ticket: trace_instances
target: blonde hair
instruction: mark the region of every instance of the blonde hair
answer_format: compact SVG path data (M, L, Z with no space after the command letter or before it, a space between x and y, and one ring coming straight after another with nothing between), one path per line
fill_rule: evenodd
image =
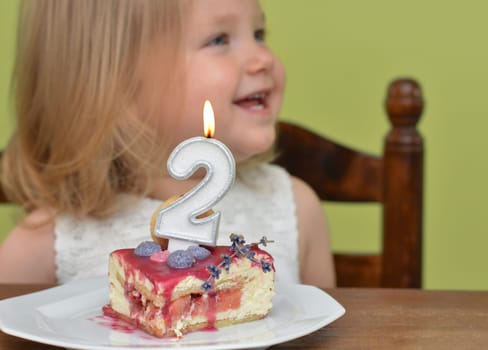
M8 197L28 210L45 207L80 217L89 216L106 217L116 209L115 195L121 192L143 194L149 190L154 173L161 168L155 137L134 106L138 88L138 71L141 57L156 42L168 47L167 53L170 61L176 62L179 38L182 28L182 0L24 0L21 5L16 63L13 84L16 100L17 127L5 151L2 161L2 183ZM174 67L168 67L169 81Z

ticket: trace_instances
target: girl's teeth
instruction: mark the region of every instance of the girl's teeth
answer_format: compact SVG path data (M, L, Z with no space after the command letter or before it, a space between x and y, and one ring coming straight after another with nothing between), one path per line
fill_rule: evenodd
M255 105L250 107L251 110L260 110L264 109L264 106L261 104L257 105Z

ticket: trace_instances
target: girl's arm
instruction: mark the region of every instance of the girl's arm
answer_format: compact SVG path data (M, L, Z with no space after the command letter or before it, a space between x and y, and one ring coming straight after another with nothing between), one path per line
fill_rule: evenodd
M51 219L50 221L48 212L44 210L37 210L33 212L6 237L0 247L0 283L56 283L54 245L54 226Z
M292 184L295 197L299 236L299 245L300 275L302 283L307 284L314 285L321 288L329 288L335 286L335 274L332 253L330 249L329 234L325 217L319 199L313 190L304 181L292 176Z

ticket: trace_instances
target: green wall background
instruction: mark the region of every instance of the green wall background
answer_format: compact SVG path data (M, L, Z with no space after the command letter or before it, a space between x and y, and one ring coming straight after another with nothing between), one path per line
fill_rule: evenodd
M12 113L13 107L10 98L10 80L14 58L15 36L16 29L18 0L5 0L0 2L0 95L0 149L3 149L7 142L10 132L13 126L13 120ZM6 205L0 205L0 239L14 227L16 217L18 217L16 209L13 205Z
M382 0L359 1L323 0L262 0L267 16L270 43L287 67L288 83L282 118L299 122L346 144L379 154L389 127L383 105L387 85L394 77L411 76L420 81L427 104L419 127L425 139L426 157L425 161L424 286L429 289L488 289L486 269L488 265L486 215L488 192L488 163L485 159L485 152L488 148L487 127L488 45L486 40L488 3L472 0L451 2L411 0L407 2ZM351 205L325 204L331 229L333 250L378 250L381 214L378 205ZM0 1L0 30L2 50L0 69L0 146L5 145L11 128L8 89L12 62L17 0ZM13 226L13 208L0 208L0 238Z
M288 86L282 118L298 121L347 144L378 154L388 127L383 105L387 85L394 77L409 76L416 78L422 85L426 106L420 125L426 148L425 172L424 271L424 287L431 289L488 289L487 270L488 265L486 215L488 192L488 162L485 155L488 145L487 128L488 44L486 39L488 3L474 0L462 2L428 1L414 0L406 1L372 0L368 1L316 0L265 0L271 45L283 60L288 72ZM377 207L358 205L351 211L343 205L326 205L327 213L331 227L333 249L343 250L361 245L373 250L378 248L378 236L381 214ZM354 239L351 235L360 235L361 241Z

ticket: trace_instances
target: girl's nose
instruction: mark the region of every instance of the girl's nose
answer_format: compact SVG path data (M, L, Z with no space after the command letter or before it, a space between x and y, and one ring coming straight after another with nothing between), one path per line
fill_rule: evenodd
M275 58L273 54L269 48L263 45L254 45L250 52L247 63L247 72L250 74L254 74L271 70L273 66Z

